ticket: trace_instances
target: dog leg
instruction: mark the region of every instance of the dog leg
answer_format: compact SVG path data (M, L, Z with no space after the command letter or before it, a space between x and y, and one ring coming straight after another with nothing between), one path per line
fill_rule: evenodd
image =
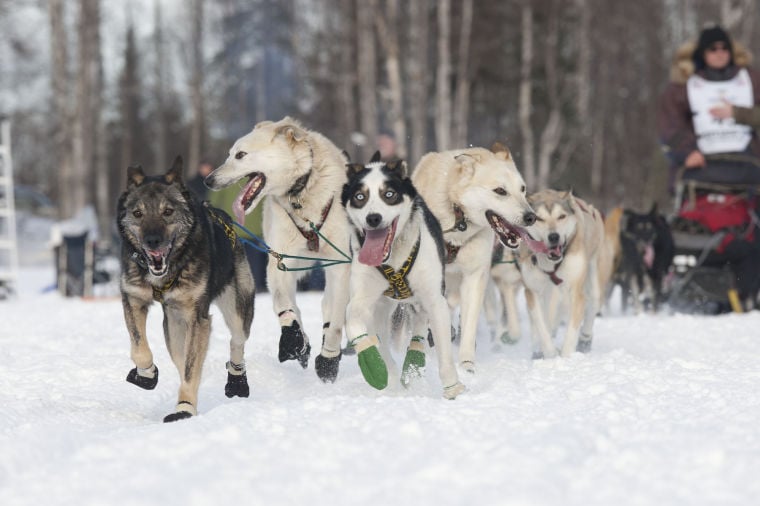
M346 331L349 338L349 345L355 348L361 372L367 383L379 390L385 389L388 382L388 368L378 348L379 338L375 335L369 335L366 323L373 321L373 311L376 307L377 297L365 297L361 298L353 297L349 302L347 309Z
M566 334L563 344L561 354L562 357L569 357L576 351L578 343L581 324L585 313L589 310L589 306L593 306L589 296L585 292L583 285L571 287L570 294L570 311Z
M131 340L131 358L136 367L129 371L126 381L146 390L154 389L158 381L158 370L153 361L153 356L146 335L146 321L149 304L145 302L123 294L122 298L125 321Z
M453 399L465 390L464 384L460 383L454 361L451 341L445 338L450 327L450 320L448 307L444 298L440 297L430 302L429 307L425 308L425 312L428 317L427 319L431 325L434 338L438 335L443 335L444 338L436 340L437 344L436 349L439 371L439 376L444 390L443 394L446 399Z
M501 280L498 284L502 298L507 321L507 333L500 336L501 342L505 344L515 344L521 339L521 333L520 322L518 317L517 302L517 294L518 288L516 284Z
M180 383L175 412L164 417L164 422L173 422L196 415L198 406L198 388L200 384L203 365L208 347L209 336L211 331L211 319L206 308L205 315L194 311L184 311L180 308L174 308L166 307L168 324L164 324L168 330L167 342L171 343L170 348L177 357L174 364L178 364Z
M474 271L471 275L463 276L461 287L461 315L460 319L461 325L460 363L467 372L475 373L475 357L477 326L483 302L488 273L488 269Z
M225 322L231 333L230 348L230 359L226 364L228 374L225 389L225 395L229 398L236 396L241 397L248 397L250 392L246 372L244 353L244 348L250 333L254 309L254 296L253 285L249 282L237 280L237 286L229 285L216 301L222 312ZM236 297L239 292L240 296Z
M321 353L315 358L315 369L319 378L325 382L334 382L338 375L341 356L341 342L346 311L345 309L348 303L349 269L348 265L336 265L325 271L325 293L322 300L323 326L323 336Z
M544 312L541 306L538 295L526 287L525 293L527 305L532 327L532 334L538 342L540 346L541 354L543 358L553 358L557 356L557 350L554 344L550 333L547 327ZM534 358L542 358L537 355L534 351Z
M269 262L268 269L269 287L272 294L274 311L278 316L281 328L278 358L281 363L290 360L297 360L304 370L307 367L311 349L307 335L303 330L301 322L300 311L295 303L295 296L297 281L296 275L291 272L283 272L278 270L275 262Z

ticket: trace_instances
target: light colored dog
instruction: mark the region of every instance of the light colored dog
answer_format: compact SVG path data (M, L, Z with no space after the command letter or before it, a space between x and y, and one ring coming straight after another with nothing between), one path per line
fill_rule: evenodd
M206 185L213 190L224 188L246 177L246 183L232 207L239 223L265 196L263 226L265 239L273 251L298 256L333 260L341 258L338 252L316 233L315 229L343 252L348 251L349 229L345 210L340 204L340 194L346 179L346 157L333 143L319 133L305 129L296 121L288 117L278 122L265 121L257 124L251 132L237 140L230 149L228 159L205 179ZM296 360L306 368L310 352L309 338L304 331L300 312L295 299L299 272L279 270L278 263L270 260L267 271L268 287L272 295L274 310L278 316L282 331L279 346L279 361ZM340 357L340 344L348 299L348 264L340 264L325 269L326 284L322 307L324 325L322 350L314 363L317 373L323 381L334 381L337 375ZM286 264L291 270L313 265L312 260L288 259Z
M594 320L602 305L604 293L612 273L613 245L605 240L604 222L600 212L588 203L568 192L560 192L553 190L544 190L530 196L528 200L534 208L538 218L529 231L535 238L544 242L548 248L545 252L536 252L522 246L519 251L517 266L521 272L531 322L535 348L540 348L540 354L534 355L549 358L557 356L557 350L552 341L553 332L558 322L557 317L559 308L567 311L567 331L560 353L565 358L576 351L587 352L591 350Z
M503 344L515 344L520 340L521 336L520 322L518 317L517 300L519 292L523 286L521 273L516 265L517 259L517 251L509 249L499 243L494 246L492 262L490 272L491 276L484 303L484 307L488 321L493 333L494 340Z
M378 336L388 340L393 312L400 303L411 305L413 337L402 372L402 382L405 386L424 364L424 340L429 324L435 338L440 377L446 398L453 399L465 389L459 381L453 358L450 336L450 315L444 294L444 254L443 237L440 226L406 175L406 164L401 161L381 162L379 151L368 165L354 164L349 165L349 180L344 189L341 200L353 225L350 249L354 252L350 280L350 300L347 310L347 335L358 352L360 367L365 378L374 388L382 389L387 386L388 370L378 342Z
M427 154L420 161L413 174L413 183L442 226L446 248L446 292L450 307L460 305L461 340L459 354L460 365L472 373L475 369L475 344L478 319L482 306L491 264L492 247L495 233L501 242L510 248L516 248L521 241L539 250L543 245L532 239L524 227L534 224L535 214L527 201L525 183L507 149L497 142L491 151L483 148L472 148Z

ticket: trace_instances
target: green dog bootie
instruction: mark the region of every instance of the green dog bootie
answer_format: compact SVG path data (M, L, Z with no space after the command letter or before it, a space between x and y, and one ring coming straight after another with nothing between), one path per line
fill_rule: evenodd
M379 390L386 388L388 381L388 372L387 367L378 349L379 340L377 336L368 336L365 334L352 340L350 344L356 350L358 357L358 361L362 374L369 385Z
M426 363L426 357L424 351L424 338L420 336L414 336L411 340L410 344L407 350L402 369L401 382L404 387L408 387L412 380L416 378L422 377Z

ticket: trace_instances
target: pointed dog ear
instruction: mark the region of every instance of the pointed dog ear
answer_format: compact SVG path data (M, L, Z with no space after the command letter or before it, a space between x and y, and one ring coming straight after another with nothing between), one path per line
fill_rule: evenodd
M302 141L306 138L306 134L303 130L296 126L289 124L281 126L276 129L276 135L282 135L287 141L289 145L293 146L298 143Z
M492 144L491 150L496 156L496 157L507 161L511 159L511 153L505 145L497 141Z
M649 212L649 215L653 217L656 217L658 213L658 207L657 202L654 202Z
M349 178L365 169L365 165L358 163L350 163L346 164L347 171L347 175Z
M183 160L179 154L175 159L171 167L164 177L167 183L170 184L174 183L175 181L182 182Z
M372 156L369 163L381 162L381 155L379 150L377 150Z
M145 175L141 166L139 165L129 166L127 170L127 187L128 189L141 184L145 178Z
M397 174L398 176L402 178L406 176L407 169L407 165L404 161L399 159L400 160L394 160L386 163L386 167L392 172Z

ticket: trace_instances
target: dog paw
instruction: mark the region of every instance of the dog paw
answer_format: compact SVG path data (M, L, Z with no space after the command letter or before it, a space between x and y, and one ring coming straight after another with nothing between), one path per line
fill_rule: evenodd
M337 377L339 370L339 366L342 354L342 353L335 357L325 357L320 354L315 359L315 369L318 376L323 382L328 383L326 382L334 383Z
M443 392L443 397L449 400L455 399L458 395L464 392L466 388L462 383L458 382L454 384L447 387L444 387Z
M513 345L517 343L519 343L518 342L520 338L519 336L513 336L507 331L506 331L501 334L499 339L501 343L508 345Z
M185 419L190 418L194 415L186 411L180 411L178 412L172 413L164 417L163 422L166 423L174 422Z
M541 360L545 357L544 356L543 352L539 350L540 351L533 351L532 354L531 359L534 360Z
M290 325L281 327L282 331L280 340L278 358L280 362L284 362L288 360L297 360L303 368L307 368L310 352L310 345L305 342L304 335L297 320Z
M381 355L377 346L379 342L376 336L365 337L356 342L351 343L356 349L358 356L358 361L360 369L365 380L369 385L379 390L386 388L388 383L388 372L387 367Z
M177 405L176 412L168 415L163 419L164 423L174 422L180 420L189 418L197 414L194 406L190 402L186 401L180 401Z
M579 341L576 348L578 352L585 353L589 353L591 350L592 345L592 341L590 340L579 340Z
M250 391L245 371L242 374L234 375L228 372L227 381L225 388L225 393L226 397L231 398L236 396L245 398L249 397Z
M475 373L475 363L472 361L461 361L460 365L464 371L468 373L473 374Z
M157 366L153 365L154 373L152 377L140 375L137 368L133 368L128 374L126 381L146 390L151 390L155 388L158 382L159 372Z
M423 346L423 338L419 336L415 336L412 341L408 349L403 363L401 377L400 379L403 386L407 388L415 378L419 378L423 376L424 371L426 364L426 358Z

